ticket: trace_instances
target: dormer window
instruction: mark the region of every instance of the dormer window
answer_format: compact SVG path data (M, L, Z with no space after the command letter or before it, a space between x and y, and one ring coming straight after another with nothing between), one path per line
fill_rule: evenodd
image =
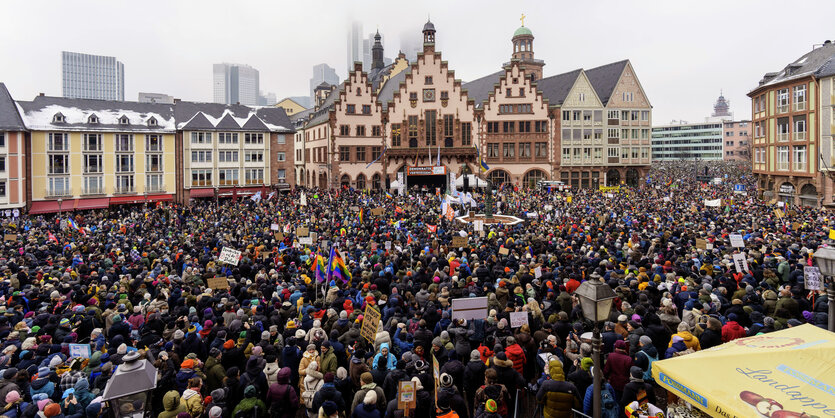
M97 124L99 123L99 119L95 114L88 116L88 123L91 124Z
M53 123L64 123L66 122L65 117L61 112L57 113L53 116Z
M129 119L125 116L124 115L119 118L119 124L122 125L128 125L129 123Z
M148 126L156 126L158 125L157 121L154 117L150 117L147 122Z

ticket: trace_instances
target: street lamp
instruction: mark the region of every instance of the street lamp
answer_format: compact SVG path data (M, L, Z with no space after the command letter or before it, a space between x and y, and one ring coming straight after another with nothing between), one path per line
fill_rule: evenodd
M828 330L835 333L835 278L832 277L835 276L835 248L828 246L821 246L814 254L815 260L821 272L825 279L826 287L828 310Z
M609 285L602 282L598 279L593 279L583 282L574 293L579 297L580 304L585 318L594 322L594 327L592 340L594 372L593 380L594 384L593 399L593 416L597 417L601 416L601 384L602 376L600 355L601 351L601 340L599 323L608 319L611 308L616 294Z
M62 213L62 206L63 200L62 198L58 198L57 201L59 208L59 218L61 217Z
M128 354L123 358L124 364L120 365L114 374L108 381L102 394L103 401L109 401L114 417L121 418L141 418L150 416L151 395L157 384L157 373L155 368L149 360L141 358L139 352L135 351Z

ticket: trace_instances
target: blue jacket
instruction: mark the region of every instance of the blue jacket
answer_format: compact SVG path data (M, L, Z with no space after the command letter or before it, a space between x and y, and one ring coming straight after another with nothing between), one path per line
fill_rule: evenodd
M380 346L380 351L384 348L388 349L387 360L387 370L396 370L397 358L392 354L388 343L382 343ZM372 364L376 367L377 363L382 355L379 351L374 357Z
M396 345L400 351L400 353L405 353L410 351L414 348L414 344L404 340L400 339L400 336L402 329L398 327L392 339L392 343Z
M586 415L591 415L593 412L593 396L594 386L592 383L587 389L583 401L583 410ZM612 386L607 382L602 386L602 390L608 390L611 395L613 400L618 404L619 401Z

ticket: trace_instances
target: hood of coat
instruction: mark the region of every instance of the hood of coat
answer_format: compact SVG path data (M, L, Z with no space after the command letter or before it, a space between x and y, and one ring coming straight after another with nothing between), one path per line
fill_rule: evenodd
M562 364L558 359L554 358L549 361L548 367L549 365L549 375L552 380L559 381L565 381L565 377L563 369Z
M183 399L188 400L193 397L196 396L200 396L199 392L195 391L191 389L186 389L183 393Z
M308 365L307 370L307 376L312 378L315 379L321 379L323 378L323 374L318 370L319 366L317 362L313 361Z
M277 378L277 382L283 384L289 384L290 376L291 378L292 373L291 369L288 367L283 367L278 371Z
M166 411L173 411L177 409L180 403L180 396L178 392L174 390L170 390L163 397L163 405Z

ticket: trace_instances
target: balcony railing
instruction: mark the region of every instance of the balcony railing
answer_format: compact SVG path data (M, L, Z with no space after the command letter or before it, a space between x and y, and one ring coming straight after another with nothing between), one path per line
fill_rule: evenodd
M146 185L145 190L146 192L150 193L154 193L165 192L166 190L164 185L160 184L161 185Z
M135 193L135 187L133 186L119 185L114 188L114 193L117 194L130 194Z
M104 188L101 186L88 186L83 189L83 195L103 195L104 193Z
M807 106L807 102L805 101L801 102L798 102L794 103L794 110L795 112L800 111L805 111Z
M806 139L806 132L794 132L793 135L793 140L796 141L805 141Z
M778 133L777 136L777 140L781 142L785 142L789 141L789 133Z
M807 170L807 163L803 162L795 162L793 165L793 171L804 172Z
M777 108L777 113L787 113L789 110L790 106L787 104L783 105L778 105Z
M67 187L68 188L57 188L47 189L45 192L45 197L50 198L68 197L72 196L71 188Z
M788 171L789 169L789 163L787 162L777 162L777 170L782 171Z

